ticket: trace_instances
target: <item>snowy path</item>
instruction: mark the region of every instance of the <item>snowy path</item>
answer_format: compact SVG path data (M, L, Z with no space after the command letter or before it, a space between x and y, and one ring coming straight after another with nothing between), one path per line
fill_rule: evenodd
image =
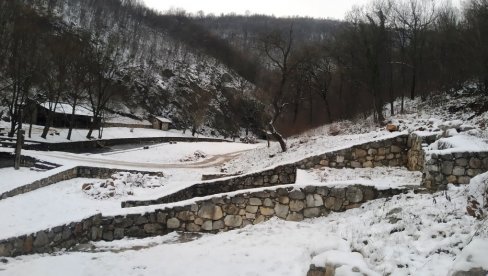
M49 152L43 153L39 156L46 157L54 157L56 161L62 163L63 160L75 161L78 163L85 165L119 165L128 168L140 169L143 168L159 169L178 168L207 168L221 165L229 161L248 150L239 151L225 154L216 155L201 161L189 163L169 163L163 164L159 163L139 162L125 161L121 160L105 159L94 157L72 154L61 152Z

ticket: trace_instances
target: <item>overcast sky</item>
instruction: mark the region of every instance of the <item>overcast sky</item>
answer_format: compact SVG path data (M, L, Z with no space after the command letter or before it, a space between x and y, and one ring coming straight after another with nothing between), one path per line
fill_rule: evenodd
M363 5L370 0L241 0L237 1L233 0L143 0L150 7L162 11L166 11L172 8L183 8L188 12L195 13L201 10L206 14L211 13L218 15L222 13L229 13L234 12L238 14L245 14L246 12L280 16L306 16L318 18L326 18L343 19L346 12L355 4Z

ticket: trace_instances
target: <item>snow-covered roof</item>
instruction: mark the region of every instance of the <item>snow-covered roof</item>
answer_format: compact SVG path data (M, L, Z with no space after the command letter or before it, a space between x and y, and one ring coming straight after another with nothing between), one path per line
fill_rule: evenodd
M171 123L173 122L169 119L162 117L154 117L159 121L165 123Z
M70 104L62 103L58 103L54 111L55 113L66 114L72 114L73 108ZM75 115L88 116L93 116L93 112L90 110L82 106L77 106L75 110ZM47 102L39 104L44 108L49 109L50 102ZM50 104L54 105L54 102Z

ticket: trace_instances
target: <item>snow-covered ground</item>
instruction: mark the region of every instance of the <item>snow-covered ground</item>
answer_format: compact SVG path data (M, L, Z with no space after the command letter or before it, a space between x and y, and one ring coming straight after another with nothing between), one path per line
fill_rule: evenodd
M171 144L167 143L150 146L148 149L138 148L130 150L105 153L90 155L91 158L110 160L130 160L136 162L161 163L176 163L189 157L191 157L197 152L202 153L208 157L240 152L263 147L263 144L226 143L210 142L179 142L175 144ZM197 162L202 160L193 160Z
M413 171L409 171L405 168L396 167L396 168L385 167L369 168L361 168L351 169L347 168L341 169L327 168L325 167L320 169L306 170L297 170L297 183L312 185L341 186L359 184L367 186L373 186L380 190L384 189L419 186L421 184L422 176L422 172Z
M487 259L480 256L486 247L486 223L465 215L466 194L463 189L452 187L447 193L427 194L403 194L390 199L381 199L364 204L361 208L349 210L343 213L333 213L325 217L296 222L288 222L276 219L257 225L215 235L205 235L183 244L177 232L166 236L143 239L93 243L95 249L87 252L69 252L50 255L37 255L8 258L0 266L0 274L9 275L62 275L115 275L286 275L305 275L312 262L327 262L333 265L342 265L335 275L358 275L362 272L368 275L446 275L456 267L476 267L480 263L486 267ZM474 243L466 248L473 238Z

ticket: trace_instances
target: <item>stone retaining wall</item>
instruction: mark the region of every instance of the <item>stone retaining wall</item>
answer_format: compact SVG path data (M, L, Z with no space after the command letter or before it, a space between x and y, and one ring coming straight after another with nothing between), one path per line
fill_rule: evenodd
M408 135L402 135L393 138L376 141L353 146L349 148L330 152L320 155L304 159L291 165L293 165L300 169L307 169L324 167L339 168L368 168L390 166L406 166L407 162L407 154L408 148L407 143Z
M458 184L469 184L470 180L477 175L481 174L488 171L488 152L457 152L459 153L437 154L431 154L429 159L426 161L424 171L423 186L434 191L447 189L447 183Z
M204 232L215 233L240 228L247 225L260 223L274 217L292 221L298 221L308 218L323 216L332 211L344 211L348 209L358 207L366 201L384 197L389 197L405 191L394 189L379 191L372 187L355 185L353 186L332 188L321 186L309 186L302 188L289 187L253 192L243 192L232 196L224 195L206 199L182 206L165 208L142 214L131 214L123 216L107 217L96 215L79 222L74 222L35 233L0 241L0 256L7 257L35 253L48 253L64 248L69 248L79 243L102 240L109 241L121 239L125 237L144 237L164 235L173 231Z
M302 169L306 169L323 167L342 168L356 168L386 166L406 166L407 162L407 134L396 137L362 144L312 157L306 158L298 162L285 165L269 170L253 174L240 176L209 182L199 183L164 197L152 200L122 202L122 208L130 207L143 206L174 202L190 199L196 197L200 197L244 189L274 186L285 184L291 184L295 182L297 168Z
M246 189L274 186L295 183L296 177L296 166L284 165L268 170L250 174L209 182L204 182L196 184L169 195L154 200L132 201L126 201L121 204L122 208L152 205L175 202L191 199L197 197L201 197Z
M39 162L43 162L43 163L51 165L53 167L59 167L59 165L53 163L42 161L38 159L28 156L21 155L20 166L23 167L33 167ZM14 166L15 156L13 153L5 152L0 152L0 168L5 168L12 167Z
M31 183L0 194L0 200L36 190L59 182L68 180L79 177L88 178L101 178L99 179L109 178L113 173L124 171L122 172L139 173L153 175L159 175L163 172L138 171L121 169L104 168L96 167L79 166L57 173L45 178L37 180Z
M29 150L52 151L82 152L86 150L91 150L99 148L114 146L115 145L145 143L153 143L176 142L229 142L228 140L208 138L186 137L143 137L139 138L130 138L108 139L81 141L72 142L54 143L46 143L36 142L36 144L27 144L22 148Z

